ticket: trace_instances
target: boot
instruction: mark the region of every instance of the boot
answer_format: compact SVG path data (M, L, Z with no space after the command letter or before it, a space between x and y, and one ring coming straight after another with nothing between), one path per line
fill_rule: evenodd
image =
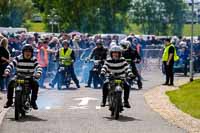
M12 106L13 102L12 100L8 100L4 106L4 108L8 108Z
M52 88L54 88L54 85L51 83L49 83L49 86Z
M106 98L103 97L101 104L101 107L105 107L106 103Z
M80 86L80 85L78 84L76 85L79 90Z
M31 101L31 105L34 110L37 110L38 108L38 107L35 100L33 101Z
M124 107L128 108L132 108L131 107L128 101L124 101Z
M31 101L31 105L34 110L37 110L38 108L37 103L36 105L37 95L32 94ZM33 92L32 91L32 93L33 93Z
M137 84L138 84L138 89L142 89L142 83L140 79Z
M84 86L87 88L91 88L91 86L89 85Z

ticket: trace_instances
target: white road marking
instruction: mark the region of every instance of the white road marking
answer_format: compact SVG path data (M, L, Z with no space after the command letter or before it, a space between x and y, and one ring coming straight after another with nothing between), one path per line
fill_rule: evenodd
M86 106L70 106L69 110L70 109L88 109L88 107Z
M52 108L50 106L46 106L45 108L46 110L50 110Z
M81 98L76 98L73 100L81 100L81 102L77 105L82 106L88 105L88 104L90 100L99 100L96 98L88 97L85 97Z
M96 106L97 111L98 110L101 109L101 106Z

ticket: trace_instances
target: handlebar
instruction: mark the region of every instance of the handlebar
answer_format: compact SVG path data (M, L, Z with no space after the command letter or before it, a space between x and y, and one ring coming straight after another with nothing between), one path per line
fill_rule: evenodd
M19 74L15 75L17 76L17 78L29 79L34 78L38 78L36 74L30 75L26 75L17 73Z
M136 63L140 63L140 60L135 60L129 59L125 59L128 63L132 63L130 62Z
M88 62L94 62L95 64L98 63L103 62L105 60L101 60L89 59L90 60L85 60L86 64Z
M68 61L72 59L68 58L64 58L60 57L59 60L61 60Z
M104 76L109 79L123 79L123 80L127 78L126 76L117 76L114 74L108 74Z

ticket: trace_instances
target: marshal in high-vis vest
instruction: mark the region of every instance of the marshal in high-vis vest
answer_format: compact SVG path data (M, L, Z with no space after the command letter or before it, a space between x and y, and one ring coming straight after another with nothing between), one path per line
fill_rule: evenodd
M71 55L72 53L72 49L70 48L68 48L65 52L64 48L61 48L59 52L59 55L60 63L65 65L68 66L72 65L72 61L73 62L72 60L74 59L72 59Z
M166 85L173 86L174 84L174 77L173 68L174 62L179 60L179 56L177 54L176 49L174 45L170 43L170 39L166 39L164 42L165 44L164 53L163 51L162 60L164 65L164 69L166 74L166 80L164 84L162 85Z
M75 83L78 89L79 88L80 88L79 82L75 74L74 70L73 63L75 60L75 55L74 51L70 48L69 49L70 42L66 40L65 39L62 43L63 47L61 48L60 49L58 54L59 56L59 65L65 65L63 66L67 67L67 69L70 74L72 79Z

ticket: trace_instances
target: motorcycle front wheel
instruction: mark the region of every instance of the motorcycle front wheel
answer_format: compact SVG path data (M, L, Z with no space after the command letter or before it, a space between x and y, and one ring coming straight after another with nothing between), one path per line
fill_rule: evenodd
M116 121L119 117L119 112L120 114L122 104L120 103L122 103L121 100L121 93L116 93L114 100L115 104L114 102L114 117Z
M21 107L21 92L15 92L15 120L19 120L20 113Z

